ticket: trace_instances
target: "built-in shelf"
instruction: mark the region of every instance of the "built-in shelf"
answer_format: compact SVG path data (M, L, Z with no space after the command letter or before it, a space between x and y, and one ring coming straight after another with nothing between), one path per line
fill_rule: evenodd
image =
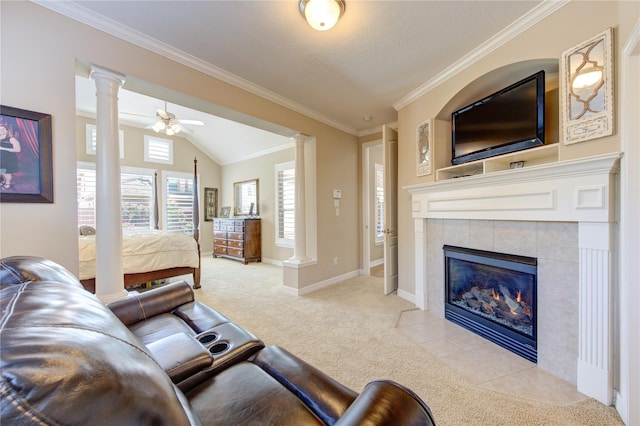
M557 162L559 160L558 153L558 143L555 143L525 150L462 164L436 170L436 177L437 181L458 178L462 178L512 169L512 163L522 162L521 168L531 167L530 166Z

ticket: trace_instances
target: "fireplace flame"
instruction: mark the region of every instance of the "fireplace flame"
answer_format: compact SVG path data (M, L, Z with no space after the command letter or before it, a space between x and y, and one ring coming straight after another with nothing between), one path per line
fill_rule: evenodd
M518 291L517 294L517 296L516 300L519 304L521 301L521 291Z
M491 290L493 299L498 300L500 300L500 297L498 293L496 293L495 289L492 288Z

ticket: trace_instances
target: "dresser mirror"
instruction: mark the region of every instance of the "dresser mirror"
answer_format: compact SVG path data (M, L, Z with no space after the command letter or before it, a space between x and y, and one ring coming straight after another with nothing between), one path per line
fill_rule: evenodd
M234 183L234 216L255 216L259 215L259 180L256 179Z

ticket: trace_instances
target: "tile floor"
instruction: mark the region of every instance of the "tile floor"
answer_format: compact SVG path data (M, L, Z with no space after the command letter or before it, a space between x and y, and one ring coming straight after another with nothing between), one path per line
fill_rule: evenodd
M398 329L446 364L466 377L478 387L514 394L527 398L556 405L568 405L588 398L576 390L576 386L561 379L539 368L535 364L456 325L429 312L417 309L403 312L398 322ZM500 368L479 368L480 365L500 365Z

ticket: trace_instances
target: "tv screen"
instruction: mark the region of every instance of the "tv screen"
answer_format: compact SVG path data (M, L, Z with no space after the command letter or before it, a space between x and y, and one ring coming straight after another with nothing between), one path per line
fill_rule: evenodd
M456 111L452 115L452 164L458 164L542 145L544 144L544 116L545 74L543 70L495 93Z

